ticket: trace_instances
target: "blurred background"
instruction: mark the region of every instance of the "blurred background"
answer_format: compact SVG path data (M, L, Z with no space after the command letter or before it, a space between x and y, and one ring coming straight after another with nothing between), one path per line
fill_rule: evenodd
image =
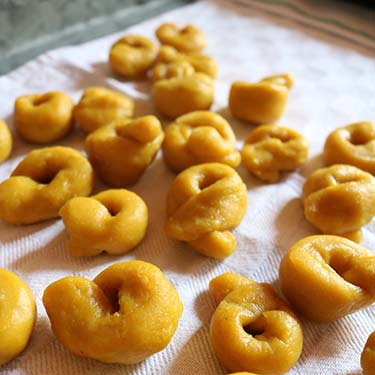
M0 0L0 76L47 50L64 45L81 43L119 30L153 16L182 5L192 2L188 0Z
M0 0L0 75L4 74L50 49L65 45L80 43L121 30L131 25L176 7L193 2L193 0ZM350 2L365 7L367 11L373 14L374 33L375 37L375 14L374 10L375 0L304 0L304 4L319 6L328 2L334 2L336 7L344 7ZM274 2L282 3L286 1L279 0ZM265 4L271 0L264 0Z

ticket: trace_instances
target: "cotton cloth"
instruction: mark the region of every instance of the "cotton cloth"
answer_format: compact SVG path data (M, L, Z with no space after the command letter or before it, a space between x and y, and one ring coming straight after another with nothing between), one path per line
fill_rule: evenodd
M86 86L103 86L120 91L135 99L137 116L155 113L150 97L151 83L144 81L130 82L113 77L108 65L108 53L111 45L123 34L136 33L155 39L154 31L162 22L172 21L181 25L193 23L202 29L207 36L208 44L205 53L214 57L219 65L215 101L212 108L230 121L237 138L237 148L241 149L244 139L254 127L233 119L226 106L231 82L238 80L257 81L266 76L288 72L294 75L295 81L285 112L279 123L297 130L306 136L310 143L309 158L305 165L294 172L285 174L280 182L266 185L253 177L241 165L238 170L248 188L248 210L241 224L234 231L238 244L237 250L225 260L219 261L198 255L187 245L168 239L164 231L167 190L175 176L164 164L160 154L136 185L129 188L144 199L149 208L150 219L146 238L136 249L125 255L113 257L105 254L89 258L74 258L67 249L67 236L62 221L58 219L27 226L12 226L0 221L0 266L16 272L31 287L36 299L38 310L36 325L30 344L21 356L0 368L0 375L23 374L28 375L129 374L218 375L227 373L210 349L209 322L216 306L208 291L209 280L226 271L238 273L258 281L271 283L278 289L278 268L281 259L290 246L300 239L320 232L305 220L301 200L301 189L306 177L313 171L323 165L322 152L325 138L336 127L363 120L374 121L375 103L373 39L369 38L368 25L357 18L366 12L354 7L352 12L341 14L339 9L329 17L320 1L313 10L301 1L204 1L174 10L112 35L77 46L66 47L46 53L0 79L0 116L13 128L13 107L15 99L21 95L58 90L68 93L77 102ZM180 294L185 310L169 347L139 364L131 366L104 364L94 360L79 358L69 353L54 337L41 299L45 288L52 282L67 275L80 275L91 279L111 264L136 258L153 263L163 270ZM301 357L288 375L338 374L360 374L360 355L367 337L375 328L375 307L371 306L330 324L317 324L303 320L304 345ZM0 165L0 181L6 179L22 158L36 146L27 144L14 135L14 152L9 160ZM55 144L73 147L84 152L84 134L77 127L70 135ZM375 252L375 220L364 228L362 245ZM107 187L96 180L95 192Z

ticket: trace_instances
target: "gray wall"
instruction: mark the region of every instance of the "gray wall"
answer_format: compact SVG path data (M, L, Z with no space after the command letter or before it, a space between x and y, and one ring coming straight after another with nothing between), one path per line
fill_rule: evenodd
M0 0L0 75L5 73L49 49L68 44L75 44L108 34L167 10L189 2L189 0Z

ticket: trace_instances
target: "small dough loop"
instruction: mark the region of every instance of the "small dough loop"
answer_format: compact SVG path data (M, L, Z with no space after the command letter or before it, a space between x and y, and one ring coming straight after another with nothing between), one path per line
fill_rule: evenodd
M208 162L216 162L226 164L232 167L237 167L241 160L239 152L235 150L235 136L231 127L227 121L220 115L209 111L195 111L179 117L165 129L165 137L162 147L164 160L170 169L175 172L179 172L191 166Z
M162 143L164 136L160 122L156 117L150 115L131 120L126 120L110 124L92 133L86 138L85 147L89 158L96 172L103 182L113 187L122 187L134 184L138 181L147 168L153 161Z
M140 261L129 261L114 264L103 271L92 281L81 277L66 277L49 285L44 292L43 301L54 333L60 342L69 350L76 355L90 358L109 363L135 364L164 349L169 343L176 331L183 307L177 292L164 274L154 265Z
M163 79L168 79L173 78L190 76L194 74L195 70L191 64L186 61L177 61L179 62L163 63L158 63L152 71L152 79L154 82Z
M57 217L60 209L69 199L78 196L86 196L91 193L93 185L93 170L89 162L80 152L68 147L56 146L33 150L22 160L13 172L11 176L0 184L0 219L12 224L30 224Z
M363 370L363 375L375 375L375 331L370 334L370 335L361 354L361 366Z
M362 237L360 228L371 221L375 214L375 178L370 174L350 165L333 165L333 166L317 170L310 175L305 182L303 189L303 193L304 211L306 219L321 230L324 234L333 234L346 237L356 242L360 242Z
M71 199L64 205L60 211L60 215L64 222L65 227L69 235L68 248L71 253L76 256L92 256L97 255L104 251L112 255L124 254L136 246L141 242L145 235L148 222L148 212L147 207L143 200L136 194L124 189L117 190L107 190L90 197L76 197Z
M30 289L24 281L20 279L17 275L10 271L0 268L0 359L0 365L4 364L18 356L26 347L30 339L34 327L36 315L36 306L33 295Z
M375 302L375 256L372 252L349 240L338 236L326 235L317 235L304 238L292 246L281 261L279 275L281 290L296 311L308 319L319 322L329 322L343 317Z
M156 45L149 39L138 35L127 35L117 41L111 48L109 56L109 60L112 70L116 73L127 78L136 79L145 77L148 70L154 62L158 52Z
M214 291L215 299L219 304L210 322L210 337L212 347L221 364L231 372L242 371L253 372L265 375L271 375L284 374L296 363L301 354L303 342L303 334L299 320L286 304L276 293L274 289L270 284L257 282L235 274L228 273L217 277L210 282L210 291Z
M227 165L216 163L207 163L190 167L179 174L170 187L167 198L167 216L166 231L169 237L178 240L188 242L195 250L204 255L219 259L229 256L236 249L236 239L229 230L239 225L246 212L247 204L247 191L245 185L236 171Z
M233 82L230 90L229 101L229 109L234 117L256 125L263 124L270 124L276 122L284 112L288 98L289 92L293 85L293 79L291 75L287 74L277 75L265 78L257 83L252 83L243 81Z
M74 119L85 132L89 133L94 131L101 127L113 122L127 118L132 118L134 113L134 103L132 99L121 93L102 87L89 87L84 92L79 102L74 109Z
M218 67L216 61L212 57L198 53L182 53L178 51L174 48L170 46L162 46L159 50L158 54L156 58L156 63L160 63L164 64L180 62L187 62L193 67L196 72L204 73L212 78L216 78Z
M159 40L161 44L170 46L174 47L177 51L188 53L197 52L201 52L205 48L206 44L206 38L202 31L195 26L189 24L184 27L180 29L176 24L172 23L163 23L156 31L156 35Z
M153 85L152 90L152 97L155 107L161 114L171 118L175 118L189 112L200 110L208 110L212 105L214 98L214 83L212 79L204 73L195 73L185 76L181 76L157 80Z
M15 129L20 136L26 141L31 143L44 144L56 141L62 138L72 129L73 123L73 111L74 105L72 99L66 94L62 92L50 92L43 94L37 94L22 96L16 99L14 109L14 121Z
M251 132L245 141L242 152L242 159L246 168L257 177L266 182L277 182L281 177L280 172L285 171L290 171L294 170L305 163L308 152L308 143L304 136L296 131L287 127L272 125L262 125Z
M1 163L6 160L10 156L12 149L13 142L11 133L9 129L4 121L0 120L0 163Z
M326 164L330 165L335 164L349 164L375 175L375 122L357 122L334 130L327 138L324 148L324 156Z

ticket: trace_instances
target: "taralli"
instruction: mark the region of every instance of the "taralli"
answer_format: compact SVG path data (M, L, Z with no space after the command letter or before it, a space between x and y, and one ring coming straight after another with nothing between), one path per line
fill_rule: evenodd
M361 356L361 366L363 370L363 375L375 375L375 330L369 337L366 343L362 353Z
M304 136L292 129L286 127L273 125L262 125L251 132L245 141L242 151L242 159L246 168L257 177L266 182L277 182L280 178L282 171L291 171L304 164L306 160L308 152L308 143Z
M330 165L335 164L349 164L375 175L375 122L358 122L337 129L330 134L325 142L324 151L324 156L326 164Z
M92 281L79 277L66 277L55 282L48 286L43 295L43 302L50 320L53 331L61 343L69 350L78 356L92 358L103 362L129 364L137 363L162 350L167 346L175 332L183 307L177 292L164 274L154 265L140 261L129 261L115 264L104 270Z
M148 70L154 62L157 55L158 50L155 44L150 39L137 35L127 35L116 42L111 48L109 55L109 60L112 70L116 73L130 79L141 78L145 76Z
M172 46L177 50L181 52L201 52L205 48L206 44L206 39L203 33L200 29L195 26L189 24L184 27L180 29L176 24L172 23L163 23L156 31L156 35L160 42L164 45Z
M212 57L198 53L182 53L178 51L174 48L170 46L162 46L160 49L156 58L156 62L159 63L166 64L174 62L187 62L193 67L195 71L206 74L212 78L216 78L218 68L216 61Z
M229 109L234 117L257 125L262 124L273 123L279 119L283 113L288 99L289 91L293 85L292 75L287 74L268 77L256 83L240 81L232 83L229 98Z
M171 118L175 118L189 112L200 110L208 110L212 104L214 99L214 82L210 77L202 73L195 73L186 76L161 79L155 82L152 88L152 96L155 107L162 114Z
M122 120L128 118L132 118L134 113L134 103L132 99L121 93L102 87L90 87L85 90L79 102L74 109L74 119L85 132L92 132L99 128L115 121Z
M85 196L90 194L93 186L93 170L87 159L79 152L71 148L57 146L33 150L22 160L13 172L11 176L0 184L0 219L12 224L30 224L57 217L60 209L70 198L77 196Z
M335 165L330 167L320 169L312 173L307 179L303 187L303 195L304 211L306 219L321 230L324 234L334 234L346 237L360 243L361 237L361 227L365 225L371 221L375 214L375 179L372 175L353 166L345 165Z
M235 136L229 123L220 115L209 111L195 111L179 117L165 129L165 137L162 147L164 160L171 170L179 172L190 166L210 162L218 162L234 167L238 166L241 160L239 152L235 150Z
M190 75L194 74L195 71L192 65L186 61L178 61L180 62L162 63L158 63L152 71L152 77L151 77L153 81L157 81L161 79L165 79L190 76Z
M31 336L35 321L36 313L36 307L33 295L30 289L25 282L20 279L15 273L0 268L0 359L0 365L4 364L19 355L26 347Z
M73 123L73 109L74 105L72 100L67 94L60 92L49 92L44 94L37 94L22 96L16 99L14 109L14 121L15 129L20 136L28 142L42 144L53 142L65 136L71 130Z
M247 205L247 191L245 185L235 170L223 164L215 163L208 163L191 167L185 170L178 175L170 187L167 198L167 216L166 231L169 237L178 240L188 242L195 250L204 255L219 259L229 256L236 249L236 239L229 230L239 225L246 211Z
M338 236L324 235L317 235L302 239L292 246L281 261L279 272L280 285L283 293L296 311L308 319L320 322L327 322L335 320L369 305L375 301L375 255L370 251L347 239Z
M12 136L9 130L9 129L4 121L0 120L0 164L4 161L9 157L12 150L12 146L13 142L12 140Z
M222 298L211 320L210 327L210 338L212 347L221 364L228 370L233 372L237 371L254 372L264 375L274 375L286 373L296 362L301 354L303 342L303 335L299 320L282 299L276 293L273 287L269 284L256 282L234 274L225 274L214 279L210 283L210 289L214 290L217 298L217 292L222 288L221 296ZM237 277L239 281L238 285L234 284ZM225 286L228 279L230 284Z
M98 176L107 184L114 187L122 187L136 183L141 176L154 159L160 147L164 137L160 122L156 117L149 115L133 120L126 120L113 123L95 131L86 138L85 147L91 162Z
M60 210L60 214L63 219L65 227L70 237L68 244L68 248L73 255L78 256L93 256L99 254L104 251L112 255L124 254L139 244L145 236L148 220L148 212L147 207L143 200L136 194L124 189L107 190L91 197L75 197L68 201Z

